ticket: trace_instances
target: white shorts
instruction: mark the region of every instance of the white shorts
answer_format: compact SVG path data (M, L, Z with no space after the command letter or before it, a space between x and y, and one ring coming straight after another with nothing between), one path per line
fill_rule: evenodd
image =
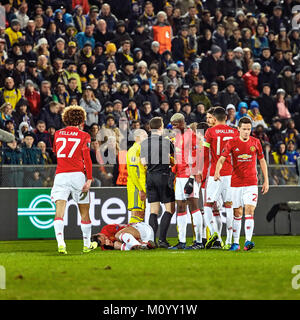
M216 202L214 201L222 202L222 201L219 200L223 200L222 204L226 202L230 202L232 201L231 180L231 176L222 176L221 175L220 180L215 181L213 176L209 176L209 177L206 184L206 202Z
M194 181L193 192L189 195L185 194L184 189L185 186L189 178L176 178L175 189L175 200L186 200L189 198L199 198L200 186L194 179Z
M151 226L144 222L142 222L138 223L130 224L130 226L131 226L139 231L140 235L140 238L142 242L154 241L154 232Z
M85 175L81 172L68 172L66 173L60 173L55 176L54 183L53 187L51 191L51 200L54 202L58 200L63 200L67 201L71 193L73 199L76 203L83 204L88 204L90 201L90 197L89 192L83 194L82 189L86 181Z
M233 208L236 208L243 207L246 205L251 205L255 207L256 207L257 203L258 195L258 187L256 186L248 186L244 187L232 187L233 204Z

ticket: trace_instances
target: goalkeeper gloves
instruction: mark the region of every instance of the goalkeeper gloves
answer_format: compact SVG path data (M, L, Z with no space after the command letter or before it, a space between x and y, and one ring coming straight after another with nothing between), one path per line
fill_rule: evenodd
M185 185L184 190L185 194L190 195L193 191L194 182L194 178L190 177Z

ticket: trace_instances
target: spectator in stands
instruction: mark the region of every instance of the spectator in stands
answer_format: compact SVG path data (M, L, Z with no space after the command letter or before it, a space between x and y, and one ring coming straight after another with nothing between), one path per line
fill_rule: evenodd
M12 115L13 116L13 120L16 128L20 128L19 127L22 122L26 122L31 130L35 127L33 116L30 112L29 108L28 101L24 99L20 99L16 106L15 110Z
M128 107L124 109L124 112L126 115L130 125L131 125L132 121L135 120L140 120L140 112L138 108L137 109L137 104L135 100L134 99L130 99L127 105Z
M190 94L190 100L193 110L197 104L201 102L202 103L205 105L206 112L212 106L211 102L207 96L204 90L204 86L203 82L196 82Z
M224 109L228 106L226 105L233 104L234 106L238 106L238 105L241 101L240 97L238 95L236 91L235 93L235 82L233 78L229 78L226 82L226 89L223 90L220 94L220 99L219 101Z
M253 54L255 58L259 58L261 55L263 47L264 48L269 46L268 41L268 40L265 34L266 32L265 27L263 24L259 24L256 29L256 34L252 36L251 41L251 47Z
M288 164L295 165L296 165L297 159L299 157L299 153L296 150L296 145L294 141L293 140L289 140L287 144L287 150L286 154L288 158Z
M140 116L142 124L144 124L151 121L150 120L154 117L153 116L151 104L149 101L145 101L142 106L141 109Z
M259 104L257 101L253 100L250 104L250 110L248 110L248 114L250 117L252 121L252 126L254 129L259 125L263 126L264 129L268 128L259 110Z
M240 102L238 105L238 110L236 114L236 119L239 120L243 117L248 117L250 118L247 112L248 112L248 106L246 102Z
M232 127L237 127L238 123L238 121L236 117L236 109L234 105L232 104L228 104L226 108L227 117L226 124Z
M40 98L40 93L35 89L34 84L31 80L27 80L25 83L25 98L27 99L29 106L30 111L33 116L36 117L39 115L41 109Z
M290 141L295 141L293 142L298 143L299 139L299 133L297 129L295 127L295 122L293 119L289 119L287 122L287 126L285 130L283 132L284 137L285 137L283 141L287 144L289 140Z
M62 122L60 111L60 106L58 102L53 101L49 103L50 104L43 109L42 110L40 116L40 120L43 120L46 124L47 131L50 127L54 127L57 130L61 129L63 127Z
M284 89L280 88L279 88L276 93L276 98L277 114L280 119L285 120L290 119L291 117L291 115L289 111L289 103L287 99L286 98L286 93Z
M295 93L295 80L292 73L292 68L289 66L285 66L280 73L278 77L278 87L284 89L288 98L291 98Z
M13 109L14 110L17 103L21 98L21 95L20 90L15 87L15 82L13 78L11 77L6 77L5 80L4 87L2 88L1 89L4 99L4 101L10 103Z
M274 148L278 141L284 141L283 126L281 120L277 117L275 118L274 118L272 126L270 132L269 130L269 135L270 143Z
M8 27L5 31L5 35L6 41L8 48L12 48L12 47L15 43L19 41L20 38L22 38L22 34L20 31L21 26L19 21L17 19L13 19L10 23L10 27Z
M272 164L276 164L287 165L288 163L288 157L286 153L286 144L281 141L277 143L276 147L276 151L272 152L272 156L271 161Z
M83 92L82 98L80 101L80 106L82 106L85 110L87 114L86 125L89 126L93 123L98 123L99 112L101 111L101 106L99 101L95 96L91 87L87 86Z
M248 95L252 98L254 98L254 99L258 97L260 93L259 94L258 80L258 76L261 70L261 67L259 63L253 63L251 70L246 73L243 77Z
M148 101L150 102L153 109L154 110L159 107L159 102L157 97L155 93L150 89L150 85L149 80L142 80L141 83L141 88L139 92L136 97L136 98L137 105L141 106L143 103L143 102Z
M87 42L91 44L92 48L94 48L95 44L95 40L93 36L94 29L94 25L93 24L91 25L87 25L86 28L85 32L79 32L76 36L77 43L79 48L82 49Z
M36 125L36 129L34 130L35 136L35 144L38 144L38 142L42 141L45 143L47 150L51 153L52 153L51 148L50 134L46 131L46 123L42 120L38 120Z
M44 159L44 163L45 165L49 165L53 164L53 161L49 153L48 151L47 153L47 148L45 142L41 140L37 143L37 148L41 150L42 158Z
M170 120L173 114L169 109L170 107L168 101L161 101L160 103L160 107L155 110L154 111L154 116L159 117L160 117L163 119L164 127L166 127L170 122Z

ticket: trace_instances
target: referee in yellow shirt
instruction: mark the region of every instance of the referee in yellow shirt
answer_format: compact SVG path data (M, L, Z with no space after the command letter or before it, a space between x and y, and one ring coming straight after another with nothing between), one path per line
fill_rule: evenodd
M135 142L132 147L128 150L127 155L127 164L128 178L127 182L128 204L128 208L131 212L131 217L129 223L136 223L144 221L145 210L146 194L146 171L145 167L141 163L140 158L141 142L145 140L148 137L146 131L141 129L137 129L134 133L134 138Z

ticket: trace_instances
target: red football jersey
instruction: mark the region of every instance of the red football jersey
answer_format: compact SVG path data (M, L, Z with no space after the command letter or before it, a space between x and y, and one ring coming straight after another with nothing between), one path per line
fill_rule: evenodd
M223 150L228 142L239 134L237 130L229 126L220 124L210 128L206 131L205 136L205 141L209 146L209 152L210 164L209 175L214 177L217 162L221 155L222 150ZM232 174L232 167L231 158L227 158L221 170L220 175L223 176L227 176Z
M70 126L59 130L55 133L53 147L53 152L56 153L57 159L57 165L56 174L60 173L73 172L82 172L87 175L87 179L92 179L90 151L90 147L91 139L89 134L80 130L79 128Z
M233 165L233 170L231 182L231 187L240 187L257 185L258 181L257 176L257 159L260 160L264 158L264 156L261 144L259 140L251 136L247 142L242 141L239 137L237 137L229 141L221 155L227 158L231 153Z
M100 232L101 233L107 236L110 241L114 242L118 239L115 238L115 234L119 231L125 228L130 225L124 224L110 224L103 227Z
M199 146L197 142L197 138L194 132L189 128L185 129L184 133L177 133L175 137L174 148L175 146L175 162L176 162L174 171L175 171L177 177L190 177L190 175L197 175L199 170L196 162L201 160L195 158L199 156L198 149L199 151Z

